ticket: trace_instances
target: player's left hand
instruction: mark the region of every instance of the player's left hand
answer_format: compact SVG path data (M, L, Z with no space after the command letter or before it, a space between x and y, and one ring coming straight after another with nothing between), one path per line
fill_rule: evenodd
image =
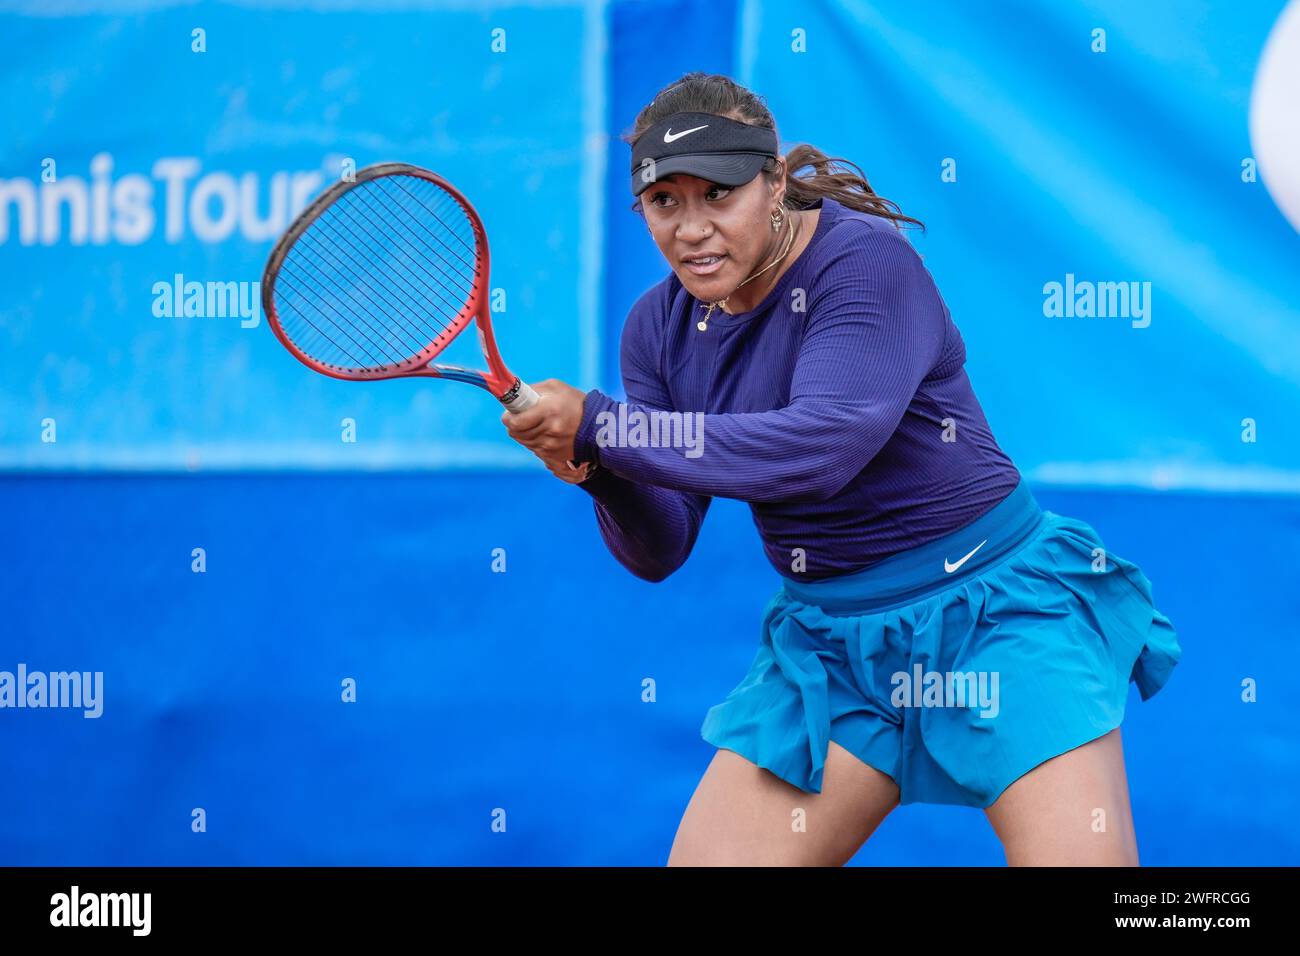
M574 469L567 461L541 459L551 473L561 480L571 484L579 484L586 480L592 470L592 466L586 462L580 463L578 468Z

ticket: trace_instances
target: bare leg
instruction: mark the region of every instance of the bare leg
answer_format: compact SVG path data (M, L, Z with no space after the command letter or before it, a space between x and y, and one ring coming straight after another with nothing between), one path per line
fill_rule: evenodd
M840 866L849 860L898 802L899 790L888 774L867 766L833 741L829 743L821 794L806 793L729 749L718 749L686 808L669 855L668 866Z
M1042 763L1012 783L985 812L1002 843L1008 866L1139 866L1119 727L1103 736Z

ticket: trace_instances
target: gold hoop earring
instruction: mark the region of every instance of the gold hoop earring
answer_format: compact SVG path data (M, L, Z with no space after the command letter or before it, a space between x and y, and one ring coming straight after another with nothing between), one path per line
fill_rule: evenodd
M771 224L773 232L779 232L784 224L784 213L779 207L772 210L771 214Z

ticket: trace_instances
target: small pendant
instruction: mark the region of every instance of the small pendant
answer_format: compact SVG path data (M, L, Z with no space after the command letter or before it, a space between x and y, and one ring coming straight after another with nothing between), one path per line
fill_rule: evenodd
M707 323L713 311L720 303L710 303L707 308L704 318L697 323L697 327L698 331L703 332L707 330Z

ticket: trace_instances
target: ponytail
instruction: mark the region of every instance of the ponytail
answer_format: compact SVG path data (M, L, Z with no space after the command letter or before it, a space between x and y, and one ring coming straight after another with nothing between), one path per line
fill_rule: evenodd
M925 230L924 224L918 220L902 214L897 204L876 194L867 181L860 168L846 160L829 157L811 145L801 144L790 150L785 157L786 171L786 191L785 204L794 209L806 209L818 200L827 197L856 210L889 219L896 224L911 223ZM763 169L773 175L778 167L775 161L771 161ZM799 170L812 168L812 175L799 175ZM849 168L834 169L835 164Z

